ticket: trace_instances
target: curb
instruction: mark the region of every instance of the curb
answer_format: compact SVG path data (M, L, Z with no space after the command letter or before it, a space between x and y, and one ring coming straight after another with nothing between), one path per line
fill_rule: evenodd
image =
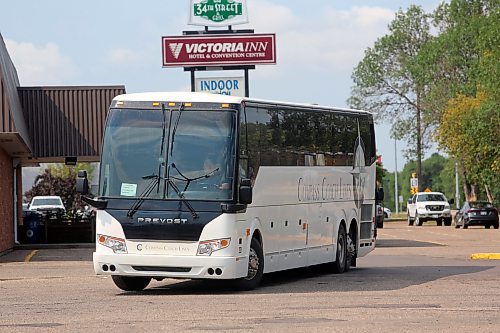
M471 255L471 259L474 260L500 260L500 253L476 253Z

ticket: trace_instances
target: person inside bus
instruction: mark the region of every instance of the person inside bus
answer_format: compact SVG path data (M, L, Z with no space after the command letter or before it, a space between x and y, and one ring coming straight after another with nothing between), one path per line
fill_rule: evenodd
M214 159L208 157L204 160L203 167L203 174L209 176L200 182L204 182L202 183L212 184L220 190L226 190L230 189L230 183L225 177L225 171L221 167L220 163L214 161Z

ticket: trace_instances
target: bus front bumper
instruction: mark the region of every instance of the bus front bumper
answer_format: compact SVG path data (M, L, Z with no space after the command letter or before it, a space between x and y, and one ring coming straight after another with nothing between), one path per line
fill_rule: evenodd
M199 256L176 256L154 255L118 254L106 254L94 252L93 257L94 269L97 275L112 275L135 276L169 278L204 279L234 279L246 276L248 271L248 257L221 257Z

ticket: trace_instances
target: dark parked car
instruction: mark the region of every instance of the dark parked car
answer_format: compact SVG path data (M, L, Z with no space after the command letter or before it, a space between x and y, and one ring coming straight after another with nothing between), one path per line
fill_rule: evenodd
M490 228L492 225L495 229L499 229L499 219L498 212L493 206L490 202L482 201L478 201L476 202L465 202L462 208L456 213L455 218L455 227L459 229L462 225L465 230L470 226L485 226L485 228Z

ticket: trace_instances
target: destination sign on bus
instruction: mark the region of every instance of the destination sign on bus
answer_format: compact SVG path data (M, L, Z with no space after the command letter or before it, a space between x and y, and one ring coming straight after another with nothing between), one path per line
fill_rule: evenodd
M208 66L241 65L266 64L276 64L276 51L275 34L234 34L232 35L217 35L167 36L162 38L163 56L163 67L185 67Z

